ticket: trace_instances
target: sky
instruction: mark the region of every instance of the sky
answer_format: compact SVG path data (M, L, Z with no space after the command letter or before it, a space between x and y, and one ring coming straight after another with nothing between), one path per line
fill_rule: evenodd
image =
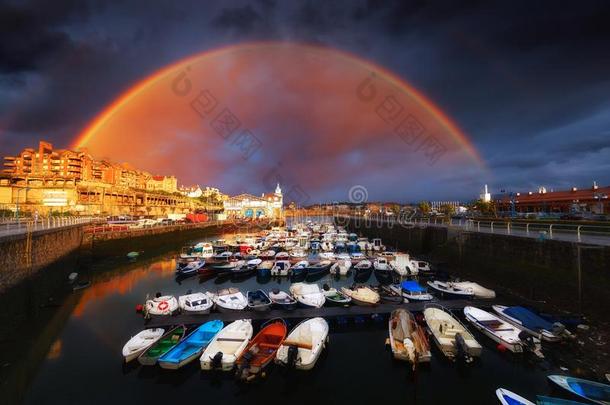
M44 138L59 147L69 147L102 111L133 85L177 61L204 52L263 41L282 44L280 51L257 50L245 56L235 50L196 64L191 73L193 82L210 89L221 104L229 107L262 145L255 155L244 158L240 144L212 133L209 121L203 130L193 123L193 110L167 93L168 86L146 91L112 117L87 146L93 155L131 163L157 174L176 174L182 183L218 186L228 193L266 193L280 180L284 191L300 203L339 200L469 200L477 197L486 182L493 192L534 190L543 185L552 190L610 183L610 19L610 4L606 1L559 2L491 2L359 1L258 1L190 2L36 1L0 2L0 152L7 156ZM357 95L358 87L371 74L385 83L377 87L384 95L397 93L419 125L447 148L440 160L432 162L393 133L395 126L379 120L378 102L366 105ZM435 114L421 107L409 90L389 88L387 71L420 92L469 138L481 159L476 159ZM365 66L344 62L339 53L367 62ZM321 50L308 53L303 44Z

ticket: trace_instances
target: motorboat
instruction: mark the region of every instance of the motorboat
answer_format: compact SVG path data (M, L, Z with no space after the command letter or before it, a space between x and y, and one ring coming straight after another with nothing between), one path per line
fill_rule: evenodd
M221 312L226 312L239 311L243 310L247 307L248 303L247 299L239 289L232 287L220 290L216 294L208 293L216 305L216 308Z
M390 266L387 258L379 256L380 257L375 258L374 263L373 261L373 266L376 271L390 271L392 270Z
M246 277L251 275L257 272L257 266L263 261L260 259L254 259L247 261L242 261L240 266L233 269L230 273L232 277Z
M392 311L389 321L389 335L390 345L394 358L412 363L414 367L418 363L431 361L431 355L429 342L424 328L417 323L414 316L410 311L401 308Z
M258 265L257 270L257 275L263 277L267 277L271 275L271 270L274 264L274 262L270 260L264 260L266 261L262 261L260 265Z
M322 289L326 300L326 304L330 306L349 306L352 300L353 299L342 292L325 284Z
M196 359L200 357L203 351L224 325L222 321L218 320L213 320L205 323L195 329L175 346L158 358L158 363L161 368L168 369L178 369Z
M263 251L259 256L260 257L258 258L270 260L268 259L274 259L276 252L273 250L265 250L267 251Z
M236 376L243 381L252 381L274 358L277 351L286 337L287 329L285 322L280 319L274 319L265 324L258 334L250 341L246 348L238 358L236 362L238 368Z
M464 298L466 299L474 297L474 292L469 289L464 289L457 287L454 283L450 282L434 281L428 281L427 283L432 289L441 294L441 296L446 297L446 296Z
M288 260L276 260L273 266L270 271L272 276L288 276L290 271L291 265L290 261Z
M276 261L281 260L289 260L290 258L290 254L287 252L284 251L276 253L275 258Z
M126 363L127 363L135 359L147 349L160 339L166 331L161 328L154 328L152 329L145 329L129 339L122 349L122 354Z
M209 243L205 242L200 242L193 246L183 247L179 258L185 259L192 258L203 258L205 259L213 257L214 255L213 245Z
M333 252L320 252L319 255L320 259L325 260L334 260L335 258L335 253Z
M276 353L276 363L300 370L309 370L314 367L323 349L328 341L329 325L324 319L320 317L304 320L295 327L286 338Z
M309 262L306 260L300 260L290 268L290 272L291 276L298 277L306 275L307 271L307 267L309 267Z
M479 357L482 351L482 347L464 325L447 310L440 306L436 305L428 305L424 310L424 317L430 331L438 347L445 355L448 359L453 360L457 358L462 358L467 362L471 362L475 357Z
M364 277L368 278L372 272L373 265L372 265L371 261L370 261L366 259L360 261L352 267L353 269L355 279L356 278L364 278Z
M560 323L552 323L544 319L532 311L524 307L518 306L509 307L498 305L492 305L493 310L506 320L516 326L535 337L550 342L556 342L561 340L565 337L571 337L570 332L565 329L565 326Z
M401 304L405 302L405 300L400 292L395 291L387 285L380 285L376 287L371 286L371 288L378 292L380 296L380 302L390 304Z
M357 243L361 250L362 251L368 251L372 250L372 245L369 241L368 238L364 238L364 237L358 239Z
M382 240L378 238L376 238L372 240L372 250L377 252L381 252L385 250L385 246L382 244Z
M325 296L320 288L317 284L299 283L293 283L290 288L290 292L293 296L302 306L314 308L319 308L323 306L325 302Z
M560 398L550 397L539 395L537 395L536 405L584 405L584 403L582 402L578 402Z
M431 271L431 267L429 263L428 262L414 259L411 259L411 265L412 269L418 272L422 272L426 273Z
M333 243L329 240L323 240L320 245L322 250L325 252L332 252L334 251L334 247Z
M496 394L499 400L502 405L537 405L532 402L522 397L515 393L503 388L496 389Z
M272 302L268 295L264 291L259 289L260 290L249 291L247 292L248 306L251 309L255 311L266 311L270 309Z
M295 249L290 252L290 257L293 258L302 258L307 257L307 253L304 250L300 249Z
M412 266L412 261L409 255L405 253L396 253L393 258L389 263L390 267L399 275L402 277L411 276L417 275L419 273L418 269Z
M400 285L400 287L403 297L408 299L410 301L428 301L434 298L432 295L427 292L426 288L421 286L417 281L403 281Z
M323 260L315 264L311 264L306 268L307 272L307 276L315 276L322 275L328 272L332 264L329 260Z
M610 385L588 380L561 375L551 375L547 378L555 384L565 390L579 397L598 404L606 405L610 404Z
M234 368L236 360L243 352L253 335L253 329L250 319L237 320L222 329L212 340L203 352L200 358L200 365L202 370L206 370L219 369L225 371L229 371Z
M496 297L495 291L484 287L474 282L466 281L456 281L450 283L455 287L463 290L472 291L475 298L482 299L492 299Z
M233 253L229 251L222 251L217 254L213 256L212 255L213 260L222 262L227 261L233 256Z
M341 292L352 299L352 302L357 305L366 306L373 306L379 304L380 300L380 295L375 291L369 287L362 285L356 285L349 287L342 287Z
M285 292L278 289L274 289L267 294L272 302L272 305L279 309L292 310L296 308L298 301L291 295Z
M330 273L333 274L343 275L347 275L352 265L352 264L351 260L347 259L342 259L344 260L339 260L333 264L330 268Z
M366 255L360 252L355 252L350 254L351 260L356 261L358 261L366 259Z
M186 295L179 296L178 299L179 307L183 313L196 314L208 314L213 306L214 304L213 302L207 294L201 292L197 292L193 293L188 292Z
M173 328L166 333L152 345L138 356L138 362L145 366L151 366L156 364L158 359L164 354L170 350L184 338L187 329L184 325L180 325Z
M159 293L157 293L155 298L147 300L145 306L146 313L152 315L159 316L163 316L172 315L179 307L178 303L175 297L169 295L163 296Z

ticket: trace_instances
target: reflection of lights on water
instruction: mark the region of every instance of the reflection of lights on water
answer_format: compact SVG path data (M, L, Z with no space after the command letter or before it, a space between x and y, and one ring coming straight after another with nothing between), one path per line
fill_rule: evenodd
M61 355L62 347L62 341L61 339L57 339L52 345L49 350L47 354L47 359L52 360L57 359Z

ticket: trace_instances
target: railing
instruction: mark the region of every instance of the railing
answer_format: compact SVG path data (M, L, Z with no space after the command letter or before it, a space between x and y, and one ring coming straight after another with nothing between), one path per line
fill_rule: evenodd
M91 223L99 220L98 218L92 217L85 217L70 216L66 217L41 217L36 219L30 218L23 218L16 220L5 220L0 223L0 236L11 235L49 229L61 228L71 226Z

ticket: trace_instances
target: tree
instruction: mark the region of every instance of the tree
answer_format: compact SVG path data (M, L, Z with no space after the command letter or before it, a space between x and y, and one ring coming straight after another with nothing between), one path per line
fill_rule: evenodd
M456 210L454 206L452 205L446 204L444 204L440 206L440 211L447 217L449 217L455 214Z
M425 216L429 215L431 208L430 209L430 204L426 201L422 201L418 204L418 208L424 217Z
M474 209L478 211L483 215L485 216L490 215L495 215L496 209L495 211L495 206L494 202L491 201L487 202L481 200L477 200L474 204Z

